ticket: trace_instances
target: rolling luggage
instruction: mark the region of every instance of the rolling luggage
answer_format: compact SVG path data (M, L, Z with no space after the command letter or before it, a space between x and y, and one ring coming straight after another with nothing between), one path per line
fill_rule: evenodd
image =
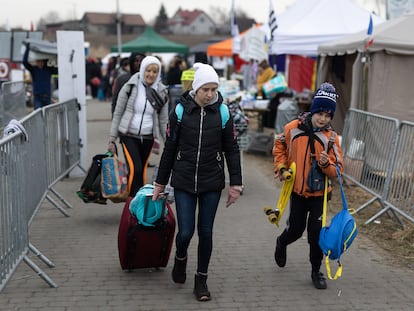
M142 225L135 216L130 213L130 204L133 198L129 196L123 209L119 226L118 239L118 250L120 263L123 270L129 270L141 268L153 268L166 267L168 262L171 251L175 233L175 228L176 222L174 213L169 203L165 201L164 207L166 211L160 219L151 226ZM147 208L149 200L153 199L149 196L145 203Z

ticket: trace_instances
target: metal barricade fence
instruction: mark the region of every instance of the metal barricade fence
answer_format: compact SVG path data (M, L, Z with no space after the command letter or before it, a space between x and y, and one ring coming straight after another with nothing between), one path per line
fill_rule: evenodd
M23 168L24 174L19 178L20 182L24 189L20 187L15 190L19 189L19 194L21 200L25 200L25 207L27 211L28 219L28 224L30 224L32 217L35 215L36 211L45 197L48 184L47 177L45 152L44 120L41 108L34 111L26 117L20 120L20 122L28 134L27 141L24 142L19 153L19 165ZM17 196L14 200L20 200ZM32 177L36 175L36 179Z
M11 119L20 119L29 114L29 111L26 105L26 94L25 83L22 81L18 81L14 82L3 82L1 85L0 108L0 128L4 127Z
M409 220L413 221L411 217L386 201L390 191L391 182L396 158L399 154L400 122L396 119L382 116L355 109L350 109L347 114L343 133L342 146L344 161L344 177L350 180L374 196L355 211L359 212L367 207L376 201L380 203L381 207L381 211L367 221L366 224L371 222L385 212L391 211L400 223L403 224L399 216L403 216Z
M30 135L26 141L23 133L16 132L0 140L0 150L1 156L0 165L1 175L0 192L1 204L0 208L1 220L1 241L0 256L1 266L0 291L7 282L19 264L23 260L53 287L55 285L42 270L33 263L28 256L31 247L28 234L29 222L43 198L47 188L44 143L42 110L38 110L20 121Z
M78 105L75 99L64 103L52 105L34 111L20 121L27 134L19 131L15 131L7 136L0 139L0 270L0 291L2 290L22 260L52 287L58 287L29 257L30 251L34 254L49 267L54 267L53 263L31 244L28 233L30 224L43 200L50 197L47 193L51 190L64 202L63 198L53 189L53 185L68 174L80 162L80 153ZM62 208L58 208L67 216Z
M19 194L25 192L25 184L20 183L24 178L24 170L20 156L24 147L24 142L20 139L19 134L13 134L0 142L0 231L1 235L0 242L0 290L10 277L16 267L21 261L28 251L28 221L25 206L25 201L16 199Z
M45 140L47 170L48 190L54 194L67 208L73 208L52 186L66 176L66 174L76 166L79 165L80 155L79 127L78 112L79 108L76 100L74 99L66 102L49 105L44 111L44 118ZM60 211L64 216L69 216L61 206L48 194L46 194L46 199Z
M392 170L389 175L389 184L387 188L387 192L385 198L386 208L373 217L375 217L380 215L390 209L396 210L407 219L414 223L414 123L408 122L402 122L399 128L398 143L396 147L395 158L393 162Z

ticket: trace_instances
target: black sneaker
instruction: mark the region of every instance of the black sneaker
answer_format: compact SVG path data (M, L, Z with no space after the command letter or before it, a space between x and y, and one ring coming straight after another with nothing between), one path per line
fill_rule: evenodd
M211 299L210 293L208 289L208 287L206 283L207 279L207 275L203 275L198 273L195 275L194 292L195 296L198 301L207 301Z
M312 272L311 276L313 284L317 289L326 289L327 287L327 285L325 277L324 276L322 272L316 271L317 272Z
M274 253L275 260L276 262L279 267L284 267L286 264L286 246L283 246L280 242L278 237L276 242L275 255Z
M184 259L179 259L176 257L175 256L174 266L172 272L172 278L175 283L179 283L181 284L185 283L186 279L186 273L187 257L183 258Z

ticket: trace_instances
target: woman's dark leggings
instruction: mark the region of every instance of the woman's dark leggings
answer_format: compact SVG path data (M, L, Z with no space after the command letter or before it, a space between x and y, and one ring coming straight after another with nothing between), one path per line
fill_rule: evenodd
M309 258L313 271L319 271L323 257L323 253L319 245L319 236L322 224L323 197L311 197L307 198L300 196L293 192L291 198L290 214L287 222L287 226L279 238L280 243L286 246L296 241L302 236L307 225L308 241L310 247Z
M153 139L146 139L136 138L128 136L121 136L120 139L128 169L128 187L130 191L129 194L130 196L134 197L138 191L146 182L146 172L151 151L153 144Z

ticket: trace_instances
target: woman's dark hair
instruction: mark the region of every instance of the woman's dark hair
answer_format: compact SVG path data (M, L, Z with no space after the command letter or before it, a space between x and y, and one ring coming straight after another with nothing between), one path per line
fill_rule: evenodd
M258 65L260 67L264 69L268 68L270 66L267 60L265 59L261 61Z

